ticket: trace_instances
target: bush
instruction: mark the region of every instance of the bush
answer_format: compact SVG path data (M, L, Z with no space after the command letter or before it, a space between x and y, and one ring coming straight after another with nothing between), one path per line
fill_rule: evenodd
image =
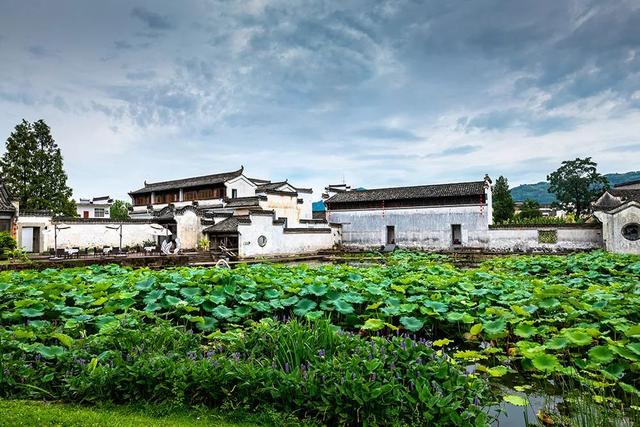
M158 320L146 325L131 315L127 321L106 327L99 333L83 339L67 340L50 325L35 322L24 329L25 333L41 337L52 349L59 340L67 342L69 350L43 351L33 338L29 344L10 339L8 332L0 336L0 351L3 355L0 377L0 396L75 401L126 403L170 403L176 405L230 406L236 408L292 413L301 419L310 419L330 425L486 425L487 417L478 405L486 398L486 386L480 378L468 377L442 353L433 349L427 341L414 341L407 336L366 338L338 331L328 322L322 320L308 326L295 321L284 323L266 319L240 332L217 333L210 339Z
M5 232L0 232L0 256L6 258L7 253L15 249L17 245L16 241L9 233Z

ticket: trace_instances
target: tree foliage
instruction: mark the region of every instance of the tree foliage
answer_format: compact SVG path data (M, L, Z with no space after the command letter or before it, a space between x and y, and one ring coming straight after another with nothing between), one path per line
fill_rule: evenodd
M58 215L76 216L75 203L71 200L72 190L67 185L67 176L63 167L63 160L60 149L51 135L49 126L41 119L33 123L23 120L15 128L7 140L6 145L6 151L0 160L0 172L2 180L12 195L19 200L21 209L48 210Z
M593 162L589 156L583 159L577 157L575 160L562 162L562 166L554 172L547 176L549 184L549 192L554 193L561 207L570 212L574 212L578 217L584 213L589 212L590 208L591 202L605 190L609 187L608 179L604 176L597 172L597 163Z
M507 178L500 176L496 181L493 192L493 219L495 223L506 222L512 218L514 214L514 203L510 192Z
M129 210L132 206L131 204L122 200L115 200L110 209L110 219L123 220L129 219Z
M524 219L537 218L542 216L542 212L540 210L540 204L534 200L528 199L523 202L520 210L519 217Z

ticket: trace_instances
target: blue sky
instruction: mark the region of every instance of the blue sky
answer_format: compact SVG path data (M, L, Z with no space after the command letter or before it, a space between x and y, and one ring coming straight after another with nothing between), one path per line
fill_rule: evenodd
M109 194L122 198L142 183L235 169L243 164L249 176L289 180L296 185L313 187L317 193L327 184L345 181L356 186L373 187L482 179L485 173L508 176L512 184L541 181L564 160L591 155L605 173L640 169L640 1L413 1L334 1L248 0L138 1L4 1L0 18L0 136L4 141L19 120L46 120L62 150L75 198Z

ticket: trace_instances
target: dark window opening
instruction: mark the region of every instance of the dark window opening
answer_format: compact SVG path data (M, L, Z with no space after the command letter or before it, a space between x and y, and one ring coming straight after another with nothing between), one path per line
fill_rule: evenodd
M238 197L237 194L237 189L232 189L232 198L236 198Z
M387 226L386 229L386 244L395 244L395 226Z
M622 234L625 239L632 241L636 241L640 239L640 224L635 223L631 223L626 225L622 228Z
M453 224L451 225L452 233L452 244L455 245L460 245L462 244L461 225L459 224Z

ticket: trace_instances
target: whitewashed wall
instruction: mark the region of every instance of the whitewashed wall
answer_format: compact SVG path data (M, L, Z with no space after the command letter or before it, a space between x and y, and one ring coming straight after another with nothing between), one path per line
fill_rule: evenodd
M489 242L488 249L504 251L524 252L533 251L550 251L585 250L603 248L602 231L600 228L585 227L584 228L572 227L548 227L530 228L518 227L506 228L501 227L489 229ZM556 230L557 239L557 243L539 243L539 230Z
M313 217L312 209L312 205L314 200L313 193L299 192L297 196L303 200L303 204L299 205L300 215L299 214L300 219L309 219Z
M238 228L239 234L239 257L248 257L282 255L307 253L330 249L340 242L339 227L329 227L325 224L325 228L310 228L304 232L297 232L287 231L283 225L274 225L272 216L260 215L251 215L251 224L240 224ZM263 248L258 245L259 236L265 236L268 241Z
M181 248L189 250L197 248L198 241L203 238L202 230L201 219L193 210L186 210L180 214L176 213L174 217L177 227L177 235L180 240Z
M603 223L603 237L605 249L611 252L619 253L640 254L640 240L632 241L625 238L622 234L622 228L629 223L636 223L640 224L640 204L633 202L621 209L613 209L612 213L598 212L595 213L596 217Z
M58 248L70 248L75 247L84 248L110 246L115 247L119 247L119 230L108 229L106 226L116 226L120 223L90 223L69 223L65 225L71 228L58 230ZM122 247L129 246L142 245L146 241L152 240L157 242L157 236L162 233L167 233L162 230L158 230L158 225L139 223L125 223L123 227L122 238ZM54 248L54 231L51 225L43 233L45 251Z
M343 210L328 211L328 222L342 224L342 238L344 246L360 248L376 248L386 243L386 226L395 226L395 241L400 247L422 249L449 249L452 245L452 224L460 224L462 233L462 246L484 247L488 245L488 227L490 215L486 206L474 205L476 206L453 206L414 208Z
M228 198L232 198L232 190L237 190L237 197L250 197L255 195L255 190L257 186L247 178L243 175L228 181L225 183L226 189L227 187L226 193Z

